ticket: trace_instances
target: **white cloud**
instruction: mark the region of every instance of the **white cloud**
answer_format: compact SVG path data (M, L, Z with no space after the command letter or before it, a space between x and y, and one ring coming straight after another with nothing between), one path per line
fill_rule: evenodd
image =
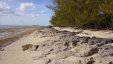
M10 9L10 7L7 3L0 1L0 11L6 11Z
M20 11L24 11L34 9L35 8L35 4L33 3L21 3L20 7L18 8Z

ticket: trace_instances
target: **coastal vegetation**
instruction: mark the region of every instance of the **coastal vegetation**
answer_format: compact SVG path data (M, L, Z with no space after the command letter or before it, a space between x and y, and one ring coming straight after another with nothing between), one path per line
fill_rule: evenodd
M86 28L91 29L113 29L113 6L112 8L113 4L113 0L52 0L53 2L53 4L52 5L48 5L47 7L53 10L54 14L52 17L52 19L50 21L53 26L66 27L72 27L79 28L88 29Z

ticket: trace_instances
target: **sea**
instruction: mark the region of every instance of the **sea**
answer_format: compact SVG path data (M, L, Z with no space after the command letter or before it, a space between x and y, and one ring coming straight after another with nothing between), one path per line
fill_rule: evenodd
M6 25L0 25L0 29L2 29L13 28L18 27L18 26Z

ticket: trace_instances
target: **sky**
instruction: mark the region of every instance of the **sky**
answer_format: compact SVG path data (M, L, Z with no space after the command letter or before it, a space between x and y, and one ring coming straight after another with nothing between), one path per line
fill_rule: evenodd
M51 10L46 7L46 5L51 4L51 0L0 0L0 25L37 25L46 26L50 24L49 22L53 13L52 12Z

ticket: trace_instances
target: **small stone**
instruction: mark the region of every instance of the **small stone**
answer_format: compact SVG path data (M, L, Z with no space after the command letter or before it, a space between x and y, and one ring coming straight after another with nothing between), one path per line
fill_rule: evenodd
M4 48L0 48L0 51L4 51Z
M33 45L31 49L30 50L32 51L36 51L38 49L39 45Z
M111 62L107 63L109 64L113 64L112 60Z
M31 48L32 48L33 45L31 44L27 44L22 46L23 51L25 51Z
M51 59L45 59L45 64L47 64L51 63Z
M93 58L91 56L90 61L87 62L87 64L93 64L95 62Z
M99 49L97 48L93 48L90 50L89 51L87 56L90 56L96 53L98 53Z

